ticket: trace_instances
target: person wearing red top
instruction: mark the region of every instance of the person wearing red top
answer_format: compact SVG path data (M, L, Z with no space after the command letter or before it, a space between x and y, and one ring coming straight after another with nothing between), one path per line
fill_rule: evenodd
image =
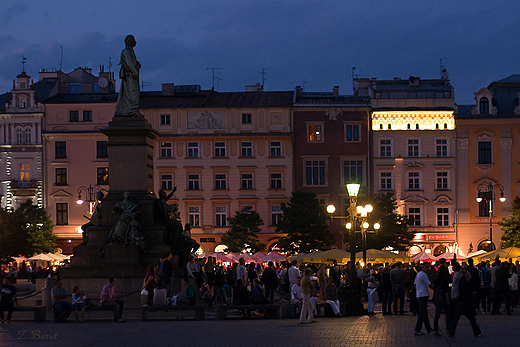
M148 292L148 304L152 306L153 300L153 292L157 285L155 277L155 269L154 265L150 265L147 270L147 272L144 279L142 288L147 290Z

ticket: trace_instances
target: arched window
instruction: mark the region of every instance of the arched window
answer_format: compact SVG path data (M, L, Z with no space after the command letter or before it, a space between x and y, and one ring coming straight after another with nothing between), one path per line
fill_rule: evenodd
M438 256L442 254L447 252L447 247L443 245L436 246L433 252L433 255L437 257Z
M26 127L25 130L25 142L26 144L30 144L32 142L31 139L32 136L31 129L30 127Z
M414 245L410 247L408 252L409 256L413 256L423 251L424 250L420 247L416 245Z
M23 133L22 128L18 127L16 130L16 143L18 144L22 144L23 142Z
M482 97L479 102L480 110L479 114L489 114L489 101L486 97Z
M487 252L495 250L496 248L494 244L488 240L482 240L478 245L477 250L483 250Z
M26 99L24 98L25 99L21 99L21 108L25 109L27 107L26 103Z

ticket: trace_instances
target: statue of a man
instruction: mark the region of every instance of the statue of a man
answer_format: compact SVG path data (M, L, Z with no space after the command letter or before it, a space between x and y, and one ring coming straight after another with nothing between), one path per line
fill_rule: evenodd
M141 64L137 60L133 48L136 44L136 41L133 35L128 35L125 39L125 43L126 47L122 51L119 65L121 65L119 76L121 80L121 84L117 101L116 106L115 116L132 117L144 117L139 111L139 99L140 95L139 80L139 69L141 68Z

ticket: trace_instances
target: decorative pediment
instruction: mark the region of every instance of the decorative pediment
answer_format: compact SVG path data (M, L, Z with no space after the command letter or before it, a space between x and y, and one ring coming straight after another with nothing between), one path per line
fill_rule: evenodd
M411 196L404 197L401 201L407 204L410 203L423 203L428 202L428 199L421 196L413 195L409 195Z
M409 163L405 165L405 168L408 170L414 170L423 169L425 167L424 164L419 163L414 161L414 162Z
M73 197L73 195L69 193L62 189L60 189L50 194L50 195L54 200L63 199L69 199Z
M482 101L483 102L487 102L488 106L487 107L488 112L483 114L497 114L497 109L493 104L493 92L486 88L481 88L478 92L474 93L476 102L476 106L473 106L472 111L472 115L476 115L481 114L481 99Z
M433 200L434 203L437 204L450 204L454 201L448 196L443 194L444 195L440 195Z
M492 132L487 130L483 130L477 133L476 134L476 140L479 141L492 141L495 134Z

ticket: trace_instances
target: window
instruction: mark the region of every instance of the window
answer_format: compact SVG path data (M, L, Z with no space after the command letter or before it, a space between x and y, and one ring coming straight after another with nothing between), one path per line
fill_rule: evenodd
M83 111L83 121L92 121L92 111L90 110L86 111Z
M29 144L30 143L32 142L32 135L31 128L27 128L29 127L25 128L25 143Z
M478 217L489 217L490 215L490 203L492 196L492 192L479 192L477 196L482 198L482 200L478 205Z
M344 182L345 184L355 182L361 184L363 183L363 162L361 161L344 161Z
M346 127L346 141L360 141L359 125L351 125L347 124Z
M225 207L215 207L215 226L218 227L223 227L227 226L227 208Z
M392 190L392 173L390 172L381 172L380 175L381 186L381 190Z
M189 207L188 212L189 210L189 217L188 215L189 224L193 227L199 227L200 225L200 208L198 207Z
M282 157L281 141L271 141L270 144L270 157Z
M306 185L325 185L325 161L319 161L306 161Z
M161 115L161 125L169 125L170 123L170 115Z
M485 97L481 97L483 98L480 98L479 106L480 114L489 114L489 100Z
M23 144L23 132L22 128L17 128L16 131L16 143L19 144Z
M449 208L445 208L444 207L440 208L437 208L437 226L444 227L448 227L449 225Z
M409 182L408 189L411 190L419 190L420 188L420 173L418 172L409 172L408 174Z
M409 206L408 211L409 226L421 226L421 214L420 210L422 209L415 207L410 207Z
M448 190L448 172L442 171L443 172L438 172L436 173L437 181L437 190Z
M27 105L26 99L21 99L21 108L24 109L28 106Z
M68 223L68 204L66 203L57 203L56 206L56 224L59 225L67 225Z
M55 185L58 186L68 185L67 184L67 169L65 168L57 168L55 169L56 175L56 181Z
M225 142L215 142L214 155L214 157L219 157L221 158L226 157L226 153Z
M279 224L282 219L283 214L282 210L280 206L271 206L271 225L274 226Z
M481 141L479 142L478 143L478 164L490 164L492 163L491 142L489 141Z
M241 142L241 157L252 157L252 142Z
M61 158L65 158L67 157L66 152L66 142L64 141L56 141L55 144L55 157L56 159Z
M70 122L78 122L79 120L79 111L70 111L69 114L69 118Z
M188 190L200 190L200 188L199 175L197 174L195 175L188 175Z
M251 114L242 114L242 124L250 124L252 123Z
M107 141L97 141L96 147L97 151L97 158L108 158L108 148Z
M242 189L246 190L250 190L253 189L253 175L251 174L241 174L241 185Z
M419 139L409 139L408 142L408 157L418 157L419 155Z
M69 93L72 94L80 94L81 92L81 83L70 83L69 88Z
M380 142L380 157L392 157L392 140L390 139L381 139Z
M282 189L282 174L280 173L273 173L269 176L271 177L270 184L270 188L273 189Z
M226 190L226 175L224 174L216 174L215 177L215 190Z
M188 158L198 158L199 156L199 143L197 142L188 142L188 146L187 155Z
M99 167L101 168L97 168L97 185L108 185L109 183L109 168L107 167Z
M20 180L23 181L28 181L30 180L30 176L29 163L21 163L20 166Z
M99 85L98 83L94 83L93 88L94 93L99 93Z
M171 158L172 156L172 143L161 142L161 158Z
M167 174L165 175L161 175L161 188L164 190L172 190L173 188L173 178L171 174Z
M308 141L311 142L321 142L322 140L322 125L308 125Z
M447 157L448 155L448 143L447 139L437 139L436 142L436 156L439 157Z

